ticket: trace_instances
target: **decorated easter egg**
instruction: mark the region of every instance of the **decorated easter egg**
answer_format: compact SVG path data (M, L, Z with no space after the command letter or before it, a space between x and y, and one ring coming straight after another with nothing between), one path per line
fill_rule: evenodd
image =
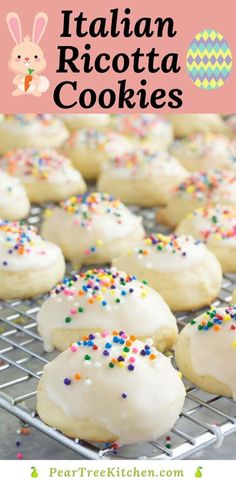
M206 29L196 35L191 43L187 53L187 57L186 64L188 73L191 79L197 87L207 90L212 90L223 86L231 71L232 67L232 55L228 44L224 37L217 31L210 29Z

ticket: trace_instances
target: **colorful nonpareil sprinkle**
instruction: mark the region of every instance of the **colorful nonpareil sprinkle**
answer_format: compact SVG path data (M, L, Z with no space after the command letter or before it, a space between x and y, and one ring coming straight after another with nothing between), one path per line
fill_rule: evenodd
M46 126L50 125L55 122L55 120L51 114L15 114L17 115L10 114L6 114L3 119L7 121L8 122L17 122L20 124L18 125L26 126L33 122L37 122L42 124Z
M63 209L70 215L76 216L75 223L80 225L82 227L88 228L90 227L94 217L101 216L103 212L103 214L107 214L112 216L116 219L118 224L122 224L122 218L123 214L122 210L123 204L112 196L108 194L102 193L95 192L91 193L87 193L83 195L73 196L68 199L60 204ZM101 245L101 241L97 238L95 247L91 245L90 252L93 248L95 252L97 246ZM100 209L102 205L102 213Z
M224 326L235 335L236 323L236 305L234 306L229 306L222 308L217 308L213 306L205 313L199 318L193 319L190 323L191 326L195 326L198 330L198 331L205 332L211 329L217 333L221 332L222 326ZM236 341L233 338L232 343L235 343L235 348L236 346Z
M115 152L113 153L119 152L119 144L121 140L119 135L111 131L102 131L94 129L88 128L84 128L79 130L72 133L70 137L67 141L65 145L71 148L78 148L81 146L85 146L90 149L102 152Z
M56 174L54 173L66 166L70 165L70 161L55 151L54 150L46 149L41 150L39 149L27 148L29 149L20 149L13 151L8 152L3 161L6 165L9 174L12 175L32 176L38 179L43 180L49 179L47 178Z
M209 132L205 133L194 133L183 139L175 141L173 146L175 150L182 152L182 149L190 156L197 159L197 158L218 156L219 154L223 155L234 163L236 162L236 141L231 141L227 137L220 135L216 135L212 133Z
M110 310L112 306L123 303L132 296L134 292L139 294L142 299L148 297L149 289L145 281L141 282L136 281L136 277L118 271L114 268L108 269L93 269L86 272L77 274L70 278L66 278L62 283L58 284L51 294L56 300L61 301L61 296L65 297L70 300L68 307L68 314L63 321L67 324L70 324L74 318L78 319L78 315L87 314L90 306L96 303L102 309ZM108 355L110 346L108 341L105 346L105 355ZM71 350L77 349L73 344ZM134 361L131 357L131 363Z
M157 360L158 353L149 343L136 342L136 337L132 335L128 335L123 331L115 331L111 334L105 330L104 332L91 334L85 336L80 340L72 345L76 346L76 350L71 350L71 354L74 355L79 352L84 353L81 363L81 367L89 362L90 370L94 368L98 368L105 364L106 368L115 370L122 368L127 369L130 373L138 369L139 363L137 362L140 358L144 359L151 364ZM71 378L67 377L63 379L63 382L66 387L79 380L83 382L86 386L90 386L92 384L92 380L87 377L83 379L83 376L79 373L75 373ZM121 400L128 399L128 394L125 390L120 396Z
M226 171L213 170L206 172L198 173L194 173L188 177L179 185L175 188L175 192L180 195L188 193L192 198L201 199L208 199L210 200L213 195L223 183L226 187L234 183L236 188L236 176Z
M166 152L159 152L151 153L146 149L138 149L138 150L127 152L121 155L114 157L110 160L110 164L117 168L123 168L128 169L134 171L144 166L151 166L156 164L160 165L160 162L170 162L174 159Z
M9 256L13 255L17 255L22 256L31 254L31 249L37 244L39 237L37 234L37 229L22 222L13 222L0 220L0 228L1 248L6 254L6 260L3 259L2 263L2 267L7 267L9 263ZM40 246L37 252L38 255L45 256L46 253L44 249Z
M164 118L160 116L147 114L140 115L136 114L130 115L121 115L118 121L119 123L117 128L122 134L129 135L142 139L150 137L155 135L158 131L158 130L162 131L163 126L169 125L169 122Z
M144 244L148 247L147 248L143 247L135 247L132 252L141 256L146 256L150 255L149 247L152 246L156 251L160 252L164 252L179 255L185 257L187 254L185 250L188 245L199 245L203 244L198 240L194 240L191 236L178 236L173 234L171 235L166 235L159 233L155 234L152 234L144 240Z
M206 219L210 225L205 228L201 229L200 233L202 238L206 241L210 238L210 239L219 240L234 238L236 237L236 208L218 205L215 207L207 207L200 209L194 211L187 216L190 218L194 218L200 221Z

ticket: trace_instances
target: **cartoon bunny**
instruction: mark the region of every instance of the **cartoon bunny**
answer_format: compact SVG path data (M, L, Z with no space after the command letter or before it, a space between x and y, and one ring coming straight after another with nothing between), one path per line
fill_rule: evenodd
M12 37L16 44L11 53L11 56L8 65L10 70L17 75L13 78L13 83L17 88L12 93L12 95L17 96L26 94L30 94L36 96L41 96L43 92L47 91L49 87L49 81L45 76L39 75L46 67L46 62L43 51L38 44L43 36L48 22L48 17L46 13L41 12L36 15L34 21L32 35L32 40L28 35L22 39L22 32L20 19L17 13L11 12L6 16L7 25Z

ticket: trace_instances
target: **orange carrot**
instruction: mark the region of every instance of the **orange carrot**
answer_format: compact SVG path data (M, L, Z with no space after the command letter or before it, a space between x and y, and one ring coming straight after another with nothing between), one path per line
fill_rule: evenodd
M30 87L30 85L33 79L32 72L33 74L33 69L28 69L28 73L25 77L24 82L24 89L26 93L27 91Z

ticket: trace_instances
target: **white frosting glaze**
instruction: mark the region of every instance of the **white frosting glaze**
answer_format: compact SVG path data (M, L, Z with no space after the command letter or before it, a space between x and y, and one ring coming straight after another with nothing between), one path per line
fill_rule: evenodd
M116 240L123 239L135 232L136 228L144 237L144 231L142 228L142 218L136 216L130 211L119 201L107 194L97 193L88 193L81 196L74 196L67 200L61 203L62 208L56 208L49 212L49 219L45 221L52 229L55 240L60 245L67 243L76 256L85 257L103 250L105 244Z
M174 177L181 174L183 178L187 172L181 165L178 160L168 154L167 152L151 153L144 149L128 152L123 155L112 158L109 162L103 164L102 170L111 177L120 178L141 178L150 177L158 179L162 176L167 176Z
M190 343L191 358L193 369L199 376L211 376L217 380L229 386L232 391L234 399L236 399L236 378L235 374L236 358L236 309L232 307L220 308L211 307L211 311L212 317L206 313L196 319L193 325L189 324L184 328L183 333L189 337ZM208 328L208 322L213 323L213 326ZM218 329L220 326L220 330L214 330L214 325ZM217 319L218 316L224 319ZM202 320L204 325L202 327ZM199 324L201 329L199 331Z
M99 347L93 351L93 346L83 345L86 341L82 341L81 345L73 344L71 348L63 353L45 366L42 381L42 387L51 401L61 408L66 416L72 419L87 417L96 424L105 428L118 438L118 445L154 440L168 431L176 421L184 403L185 389L177 371L173 368L169 359L148 345L136 340L132 341L123 333L115 336L106 334L97 334L89 342ZM120 355L124 360L117 361ZM128 352L123 351L127 345ZM111 362L113 367L108 367Z
M186 235L178 236L174 235L166 236L162 234L152 234L152 235L134 247L131 248L128 254L134 258L136 262L147 269L156 270L162 272L174 272L186 269L202 262L208 252L203 243L196 241L190 236L184 236Z
M12 210L13 213L16 206L18 210L22 207L25 211L25 209L29 203L24 187L20 184L19 180L13 177L2 171L0 171L0 216L7 211Z
M55 263L60 256L61 258L61 252L58 246L45 241L37 234L37 230L33 227L21 223L15 222L0 221L0 269L4 271L8 271L12 272L29 270L34 269L42 269Z
M176 321L169 308L159 294L144 283L139 282L135 277L112 268L104 270L91 270L76 276L72 279L66 279L54 289L51 295L43 304L38 314L38 330L44 341L45 350L49 351L53 349L52 340L52 334L55 329L81 329L90 332L98 329L111 331L123 329L127 332L135 333L138 337L145 338L157 333L157 330L163 327L169 327L176 330Z
M215 207L209 207L198 209L187 215L185 219L181 223L179 227L183 232L190 228L191 234L196 238L206 242L207 244L216 245L220 245L226 247L236 247L236 209L231 206L226 206L218 205Z
M51 149L37 149L29 148L27 149L19 149L8 153L1 161L4 168L7 169L10 174L20 178L24 184L29 184L37 180L40 182L50 182L54 184L67 184L81 181L83 182L81 174L77 170L72 167L70 160Z

